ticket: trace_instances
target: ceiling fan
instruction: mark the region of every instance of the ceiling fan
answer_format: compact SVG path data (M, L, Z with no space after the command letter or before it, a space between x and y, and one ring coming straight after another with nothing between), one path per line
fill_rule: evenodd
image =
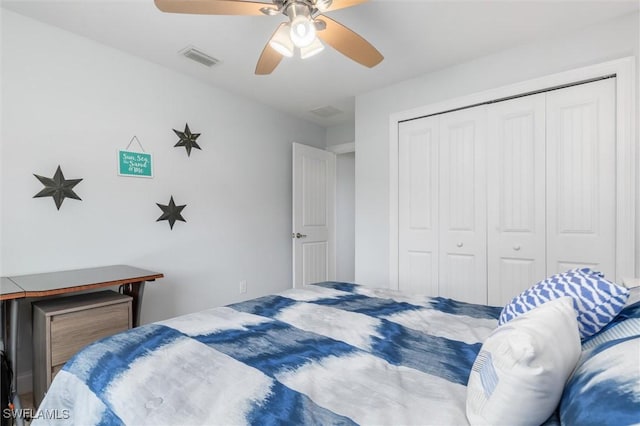
M292 57L298 48L302 59L308 58L322 51L324 46L321 40L351 59L370 68L374 67L382 61L383 57L378 50L362 37L348 28L323 14L324 13L361 4L369 0L274 0L270 3L238 0L153 0L160 11L171 13L226 15L265 15L270 16L282 14L288 17L289 21L280 24L265 47L257 63L255 74L262 75L270 74L278 65L283 57Z

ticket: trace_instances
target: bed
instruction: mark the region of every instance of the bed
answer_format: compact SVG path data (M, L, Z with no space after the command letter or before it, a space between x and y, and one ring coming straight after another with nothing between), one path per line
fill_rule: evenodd
M326 282L145 325L94 343L75 355L57 375L36 414L33 424L125 425L338 424L385 424L389 425L412 424L458 425L469 424L467 413L467 386L485 340L494 333L503 308L470 304L444 298L402 294L396 291L335 282ZM640 320L640 303L635 310L624 309L625 319ZM556 423L562 418L556 409L547 424ZM635 391L640 405L640 389ZM640 343L640 332L634 339Z

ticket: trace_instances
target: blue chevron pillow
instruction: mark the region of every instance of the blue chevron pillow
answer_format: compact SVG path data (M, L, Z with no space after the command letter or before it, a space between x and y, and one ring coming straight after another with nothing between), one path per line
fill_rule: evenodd
M514 298L511 302L504 307L500 315L498 324L501 325L518 316L546 302L565 296L573 297L574 308L576 311L581 340L596 333L605 326L622 310L629 295L629 291L623 287L604 279L604 275L587 268L570 270L566 272L549 277L533 286Z

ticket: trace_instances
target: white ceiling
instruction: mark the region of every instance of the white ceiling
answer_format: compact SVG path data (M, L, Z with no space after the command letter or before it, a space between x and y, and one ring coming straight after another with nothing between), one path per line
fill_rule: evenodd
M372 0L364 4L327 14L366 38L385 56L385 60L372 70L361 66L328 47L323 53L304 61L298 58L284 59L271 76L254 76L255 64L265 44L279 23L286 18L279 16L227 16L166 14L157 10L152 0L2 0L3 7L187 74L197 79L328 127L354 121L355 95L379 88L429 72L543 38L552 37L639 10L640 0L580 0L494 1ZM177 53L190 44L223 62L210 69L184 58ZM329 118L318 117L308 111L323 106L332 106L344 112Z

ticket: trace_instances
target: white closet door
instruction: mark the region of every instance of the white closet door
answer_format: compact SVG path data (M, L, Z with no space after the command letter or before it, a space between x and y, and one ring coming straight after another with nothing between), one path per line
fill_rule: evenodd
M402 123L399 129L399 274L399 289L408 292L421 293L433 296L438 295L438 151L438 117L430 117Z
M539 94L497 103L488 107L487 159L488 165L487 197L488 211L488 304L498 306L506 304L515 296L546 276L545 233L545 94Z
M547 183L548 207L547 266L549 274L580 266L588 266L599 270L609 277L615 278L615 210L616 206L615 165L615 79L607 79L547 93Z
M487 222L486 203L486 106L482 106L440 115L440 174L440 192L439 227L440 231L439 292L441 296L474 303L487 304L487 281L486 226Z

